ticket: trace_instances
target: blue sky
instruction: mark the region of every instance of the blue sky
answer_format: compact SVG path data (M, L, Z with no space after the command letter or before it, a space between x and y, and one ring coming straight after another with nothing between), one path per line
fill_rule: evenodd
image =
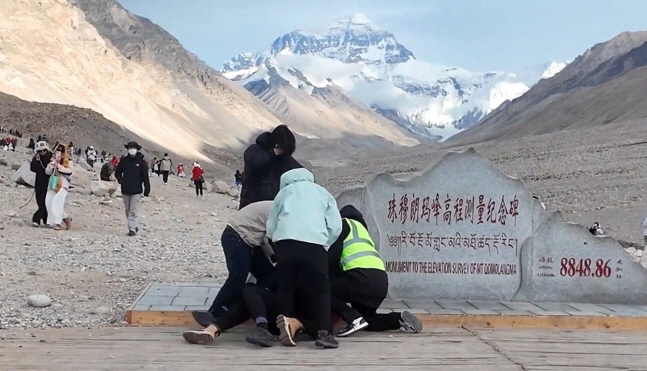
M418 59L450 66L457 66L477 71L494 70L520 72L547 62L571 60L596 43L608 40L622 31L647 30L647 0L399 0L300 0L118 0L129 11L150 19L170 32L187 48L213 67L218 68L231 57L243 51L261 51L267 48L275 38L296 29L308 30L317 29L357 12L363 13L377 25L392 32L401 44L411 50Z

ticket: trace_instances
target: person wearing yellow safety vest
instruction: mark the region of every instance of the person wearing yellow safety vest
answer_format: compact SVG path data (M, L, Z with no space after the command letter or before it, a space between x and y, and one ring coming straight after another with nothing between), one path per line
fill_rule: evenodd
M361 212L351 205L341 208L340 214L343 219L341 235L328 250L330 283L331 287L331 312L338 315L346 322L347 326L337 334L341 337L348 336L360 330L375 331L399 330L403 332L419 333L422 329L422 322L408 311L383 314L376 314L377 310L387 295L388 287L388 278L384 264L368 231L366 223Z

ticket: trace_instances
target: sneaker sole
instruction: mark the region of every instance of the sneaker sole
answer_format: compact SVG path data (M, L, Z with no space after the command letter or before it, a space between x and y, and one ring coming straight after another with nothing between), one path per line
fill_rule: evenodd
M209 333L198 332L189 331L182 334L185 340L189 343L194 344L209 344L213 343L214 339Z
M285 317L282 315L278 315L276 323L278 328L280 332L279 339L282 345L287 346L296 346L296 343L292 337L291 332L290 334L289 324L285 321Z
M421 321L410 312L408 311L403 311L401 315L402 319L406 322L411 325L414 330L414 333L419 333L423 330L423 325Z
M339 347L339 343L335 344L331 343L322 341L321 340L317 340L316 342L315 340L315 345L318 347L326 349L335 349Z
M272 347L273 345L273 341L266 341L260 340L256 338L252 337L247 337L245 338L246 342L247 342L251 344L256 345L263 347Z
M354 328L350 331L345 333L341 333L341 332L336 335L339 337L346 337L351 335L352 334L362 330L368 327L370 325L366 322L364 322L364 323L359 326L361 327Z

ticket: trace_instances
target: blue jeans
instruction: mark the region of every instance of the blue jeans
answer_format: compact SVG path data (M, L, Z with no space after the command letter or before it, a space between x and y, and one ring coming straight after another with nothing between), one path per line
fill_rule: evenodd
M260 247L252 247L246 244L236 232L228 225L223 232L221 238L221 243L223 250L229 275L210 307L209 312L216 318L220 318L235 299L241 296L249 273L253 275L257 281L262 281L275 269Z

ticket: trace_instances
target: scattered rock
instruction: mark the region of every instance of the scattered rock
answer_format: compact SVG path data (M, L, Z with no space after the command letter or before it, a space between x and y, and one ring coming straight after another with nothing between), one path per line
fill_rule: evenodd
M215 181L213 185L214 185L214 190L216 193L223 194L227 194L230 189L230 188L226 182L222 181Z
M111 308L105 306L102 306L95 308L90 311L91 314L107 314L111 312Z
M33 295L28 296L28 304L33 307L42 308L50 306L52 302L49 296L41 294L37 294Z
M22 163L18 162L15 162L11 164L11 169L15 171L16 170L17 170L21 167Z
M90 181L90 187L92 194L100 196L111 195L116 192L118 186L118 182L110 182L104 181L99 180L99 181Z
M35 178L36 174L30 170L30 164L25 161L21 165L17 171L12 175L12 181L18 184L27 186L34 187L35 183Z
M7 159L1 158L0 159L0 166L9 166L9 163L5 160Z
M240 194L238 190L234 188L230 188L227 193L228 195L232 197L237 198L239 195Z

